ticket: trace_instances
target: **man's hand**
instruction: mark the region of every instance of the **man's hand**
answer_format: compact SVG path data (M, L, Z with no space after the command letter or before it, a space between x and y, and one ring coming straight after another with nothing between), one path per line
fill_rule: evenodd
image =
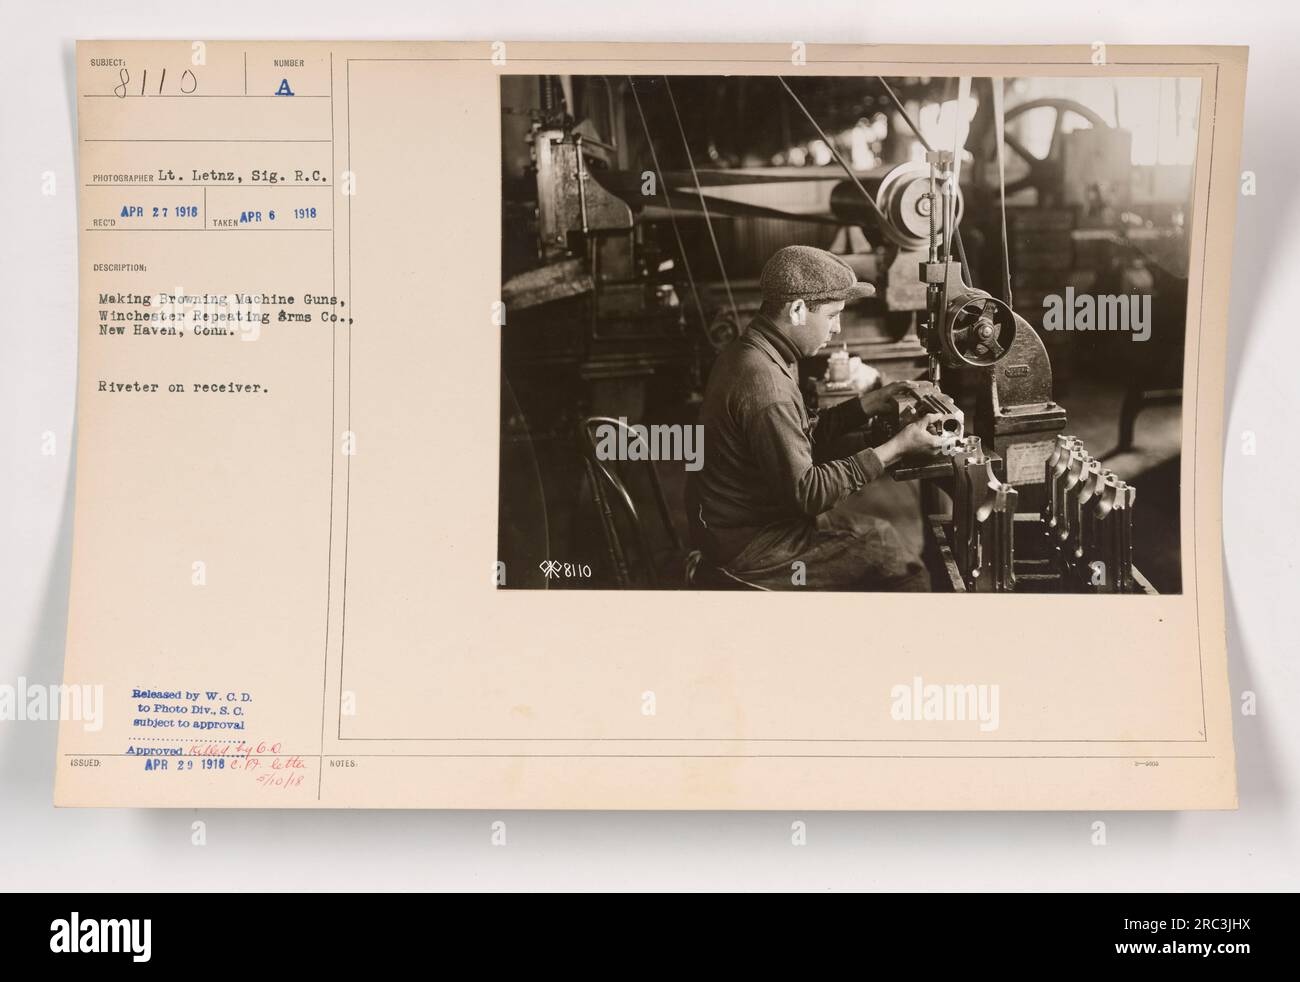
M902 429L889 440L875 450L877 456L886 468L908 454L934 454L945 446L945 437L929 432L928 426L938 419L937 415L931 414L917 420Z
M859 400L864 413L869 417L875 416L884 412L890 397L913 389L913 383L906 381L897 381L886 384L880 388L863 393Z

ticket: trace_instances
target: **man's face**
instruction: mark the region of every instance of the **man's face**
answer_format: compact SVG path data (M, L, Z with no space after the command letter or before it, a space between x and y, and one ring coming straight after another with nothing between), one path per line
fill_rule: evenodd
M784 327L802 356L807 357L814 355L829 343L831 339L840 332L840 315L845 306L844 301L829 301L812 310L804 300L796 300L787 307Z

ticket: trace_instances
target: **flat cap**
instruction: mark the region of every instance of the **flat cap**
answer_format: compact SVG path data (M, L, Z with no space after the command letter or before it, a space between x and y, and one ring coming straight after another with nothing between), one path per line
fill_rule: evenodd
M858 282L855 273L848 263L838 256L825 250L805 245L794 245L781 248L766 263L760 276L760 286L763 299L786 303L802 298L810 304L832 301L851 301L873 296L876 291L871 284Z

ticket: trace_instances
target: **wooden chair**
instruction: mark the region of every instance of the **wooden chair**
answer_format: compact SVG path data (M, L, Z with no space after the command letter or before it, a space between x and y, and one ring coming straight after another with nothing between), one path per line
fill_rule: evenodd
M628 440L639 439L625 420L603 417L588 417L579 423L578 441L612 572L618 587L646 586L653 588L660 584L660 568L655 558L666 550L653 546L644 518L653 508L667 534L668 548L675 560L684 559L682 542L673 523L661 483L653 461L602 460L597 454L598 432L602 427L610 426L628 431ZM630 488L630 479L633 469L644 472L650 491L650 500L639 507Z

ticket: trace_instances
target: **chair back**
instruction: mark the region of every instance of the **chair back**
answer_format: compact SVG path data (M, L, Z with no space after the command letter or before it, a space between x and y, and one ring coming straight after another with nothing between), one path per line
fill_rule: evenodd
M639 441L640 437L625 420L597 416L583 419L579 424L578 440L613 575L621 588L642 584L653 587L658 585L657 551L651 541L646 520L653 511L657 513L674 554L682 554L682 544L672 520L660 479L652 460L636 461L602 459L597 450L602 429L613 427L615 432L623 430L627 441ZM633 494L634 472L648 488L648 497L643 493Z

